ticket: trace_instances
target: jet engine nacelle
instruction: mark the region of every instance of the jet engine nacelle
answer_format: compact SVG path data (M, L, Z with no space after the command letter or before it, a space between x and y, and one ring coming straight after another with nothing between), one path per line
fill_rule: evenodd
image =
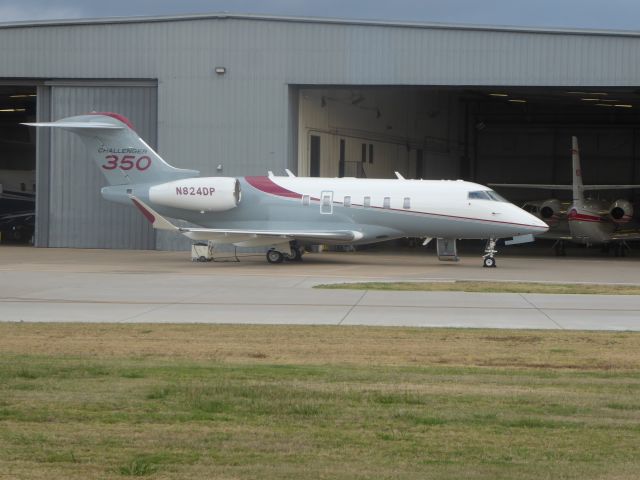
M609 212L609 217L616 223L621 224L628 223L632 219L634 211L632 204L628 201L623 199L617 199L611 206Z
M149 189L149 199L152 203L163 206L196 211L219 212L235 208L241 200L240 182L235 178L223 177L201 177L199 178L190 178L174 181L153 186Z
M543 202L540 206L539 214L540 218L546 222L550 226L554 225L558 223L562 206L561 202L557 199L550 199Z

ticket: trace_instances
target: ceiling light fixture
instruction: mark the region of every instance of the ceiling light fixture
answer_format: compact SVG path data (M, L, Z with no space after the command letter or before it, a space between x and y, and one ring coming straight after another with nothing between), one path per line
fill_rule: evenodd
M567 94L571 94L587 96L607 96L608 94L609 93L603 92L594 92L574 91L568 91Z
M514 103L526 103L527 101L523 99L510 99L507 101Z

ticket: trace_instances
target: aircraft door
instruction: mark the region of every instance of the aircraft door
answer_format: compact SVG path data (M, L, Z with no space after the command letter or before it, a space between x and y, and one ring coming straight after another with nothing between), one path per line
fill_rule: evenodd
M322 214L333 214L333 191L321 191L320 212Z

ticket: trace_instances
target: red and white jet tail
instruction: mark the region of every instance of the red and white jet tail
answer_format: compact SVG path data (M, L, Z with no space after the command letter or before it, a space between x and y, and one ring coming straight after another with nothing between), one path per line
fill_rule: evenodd
M89 154L98 166L110 185L122 185L146 183L161 183L180 179L200 176L197 170L178 169L168 164L148 145L135 132L131 123L126 117L114 113L106 112L70 117L53 122L28 123L24 125L39 127L62 128L78 135L87 147Z
M576 136L572 136L572 165L573 169L572 176L572 180L573 202L575 206L578 202L581 206L584 202L584 187L582 177L578 140Z

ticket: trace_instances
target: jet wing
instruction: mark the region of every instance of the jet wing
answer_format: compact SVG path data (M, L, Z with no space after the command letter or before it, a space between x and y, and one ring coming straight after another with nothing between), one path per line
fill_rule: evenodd
M640 231L623 231L619 232L614 232L611 236L611 241L619 241L626 240L631 241L636 240L640 240Z
M150 222L155 229L171 231L182 234L193 240L200 241L209 240L224 243L245 246L252 246L267 245L276 242L280 243L290 240L296 240L316 242L349 242L361 239L363 236L361 232L348 230L337 230L332 231L322 230L315 231L307 230L261 230L239 229L188 228L176 226L156 212L137 197L129 195L134 204Z

